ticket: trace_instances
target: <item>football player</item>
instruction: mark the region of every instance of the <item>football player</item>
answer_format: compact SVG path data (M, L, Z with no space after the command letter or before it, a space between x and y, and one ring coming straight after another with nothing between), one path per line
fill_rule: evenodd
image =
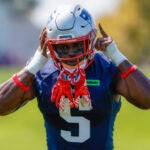
M132 104L142 109L150 109L150 80L134 65L120 52L112 38L108 36L100 24L97 29L93 20L90 14L86 9L79 5L69 6L71 5L66 5L60 7L53 12L49 18L48 22L41 34L40 41L40 45L32 59L28 63L22 70L12 76L13 77L0 85L0 115L6 115L16 110L29 101L36 97L37 99L39 108L44 117L47 139L48 150L113 150L113 128L116 116L121 106L121 96L125 97ZM102 37L97 37L97 31L101 31Z

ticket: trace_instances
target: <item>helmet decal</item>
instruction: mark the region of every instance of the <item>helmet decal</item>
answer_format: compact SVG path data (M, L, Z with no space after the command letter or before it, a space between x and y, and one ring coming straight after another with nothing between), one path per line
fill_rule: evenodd
M87 21L91 26L92 24L92 17L91 16L86 9L83 9L80 15L80 17Z

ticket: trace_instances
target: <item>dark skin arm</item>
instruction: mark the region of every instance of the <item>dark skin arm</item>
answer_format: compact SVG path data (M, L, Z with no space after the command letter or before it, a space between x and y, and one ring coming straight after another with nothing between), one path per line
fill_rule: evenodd
M150 80L138 69L134 72L130 73L125 79L121 78L120 74L121 74L127 71L133 64L127 60L125 60L118 66L118 70L119 70L113 81L115 84L115 89L114 89L116 94L119 94L126 98L129 102L138 107L142 109L149 109L150 107ZM96 45L95 46L97 50L100 50L105 51L105 47L107 46L113 41L111 37L106 34L101 25L99 25L99 29L102 35L102 37L97 39Z
M11 78L0 85L0 115L6 115L12 112L13 112L34 98L35 98L35 94L34 79L34 75L29 72L29 71L24 68L22 70L17 73L19 79L21 83L25 86L30 86L30 89L26 92L21 89L16 84ZM40 37L40 44L41 48L37 49L46 57L47 57L46 50L45 38L46 36L46 31L44 28L43 30Z
M2 84L0 86L0 115L5 115L10 113L14 111L20 107L27 102L35 97L35 92L33 84L34 75L33 75L26 70L24 69L23 69L18 73L17 74L19 79L22 84L26 86L30 86L30 90L26 92L25 92L16 85L12 79L10 79Z
M117 77L118 82L116 82L116 87L115 91L126 98L129 102L142 109L149 109L150 107L150 80L138 69L134 72L129 75L129 76L124 79L123 80L120 76L120 73L122 73L129 69L132 65L129 61L125 60L127 61L122 62L119 66L119 71Z

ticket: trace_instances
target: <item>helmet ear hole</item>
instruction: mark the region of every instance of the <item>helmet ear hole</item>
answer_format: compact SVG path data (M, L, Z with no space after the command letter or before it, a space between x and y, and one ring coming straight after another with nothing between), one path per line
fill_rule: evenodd
M79 12L81 8L79 6L78 10Z

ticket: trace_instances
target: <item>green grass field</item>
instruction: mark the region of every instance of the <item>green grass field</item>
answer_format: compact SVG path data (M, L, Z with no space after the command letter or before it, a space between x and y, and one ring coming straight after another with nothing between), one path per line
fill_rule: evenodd
M37 107L37 103L35 99L16 112L11 114L7 116L0 116L0 150L46 150L46 146L45 129L44 129L42 116ZM114 140L115 146L115 150L150 150L150 110L141 110L133 106L127 102L123 98L122 103L122 108L119 113L115 123ZM0 68L0 83L1 83L10 77L19 69L9 68ZM150 74L147 70L143 70L147 75L150 79Z

